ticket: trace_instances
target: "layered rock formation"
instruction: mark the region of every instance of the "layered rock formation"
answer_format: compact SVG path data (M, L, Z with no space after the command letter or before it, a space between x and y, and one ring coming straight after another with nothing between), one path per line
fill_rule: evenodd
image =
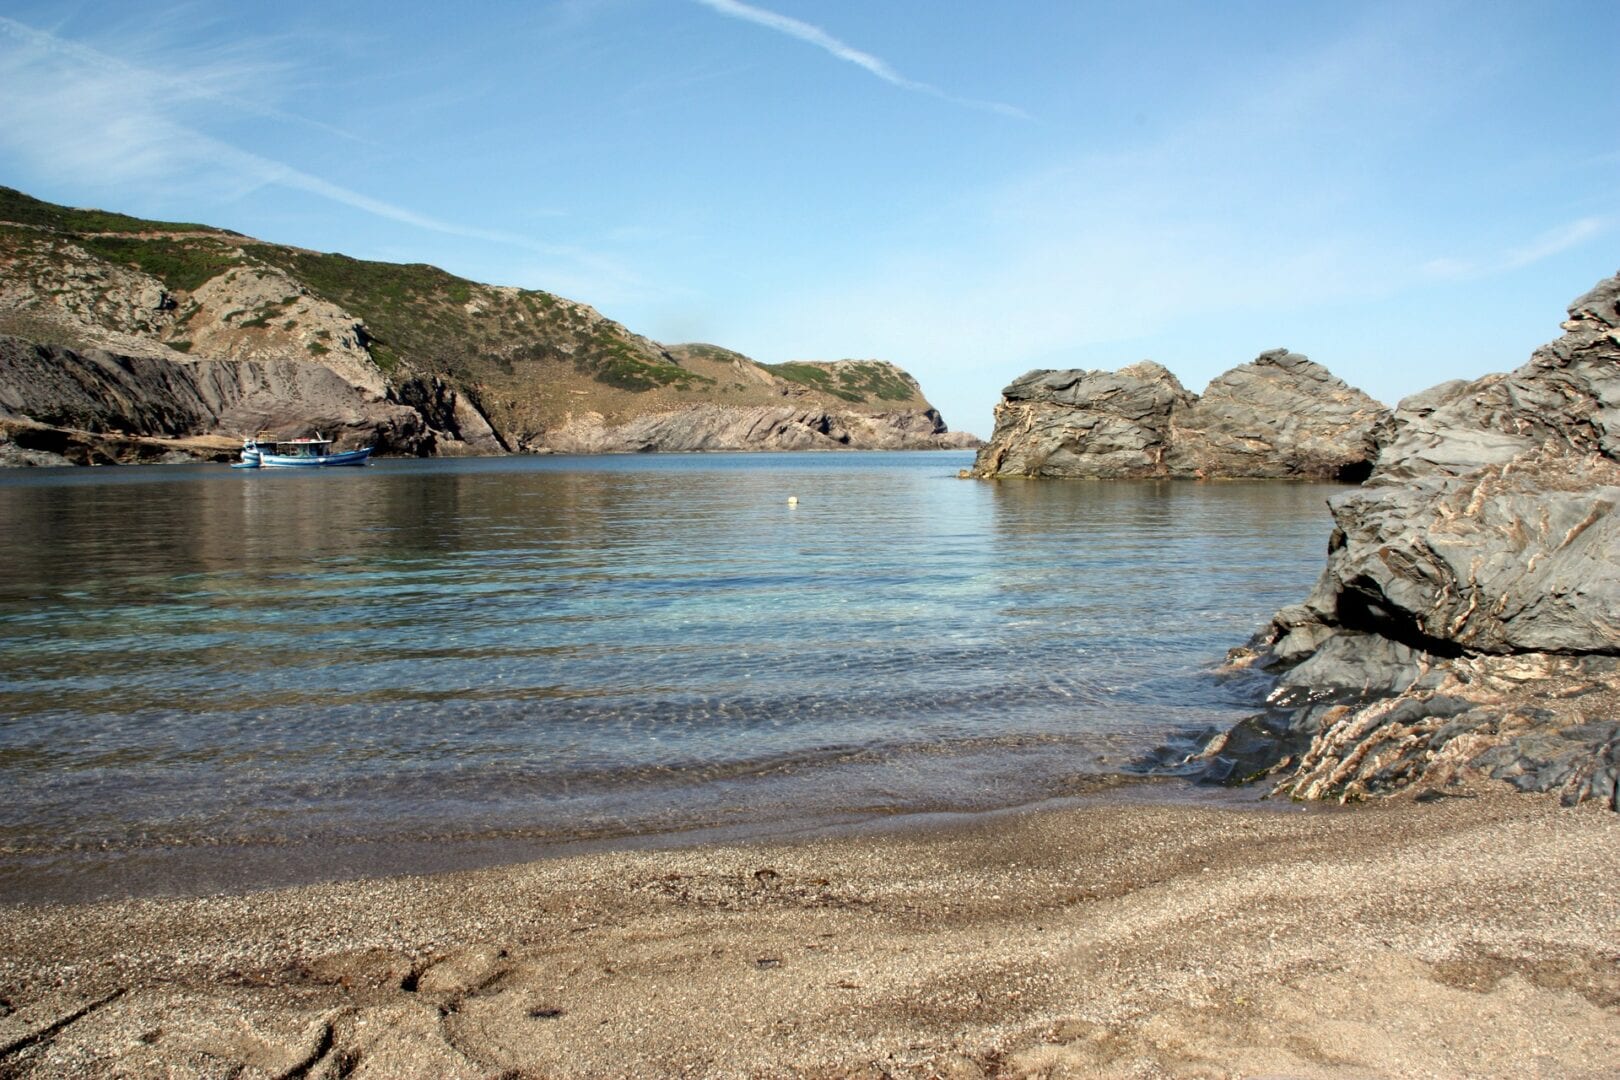
M619 425L610 424L600 413L586 413L547 433L546 446L560 453L627 453L657 451L828 450L856 448L885 450L971 448L979 443L973 436L948 433L934 410L871 414L818 408L804 409L790 405L745 407L701 404L674 411L646 414Z
M343 447L373 443L395 454L424 454L434 450L434 435L417 410L364 393L326 367L282 359L259 361L175 361L158 357L117 355L103 350L75 351L0 335L0 463L91 463L152 459L150 440L221 436L222 443L174 447L187 456L226 456L244 432L263 432L270 438L294 436L313 428L330 435Z
M1571 306L1564 336L1539 350L1517 372L1439 387L1404 401L1378 433L1379 457L1366 487L1329 500L1336 527L1325 572L1307 601L1284 611L1237 661L1281 673L1269 711L1212 740L1197 758L1214 777L1270 773L1278 793L1313 798L1353 798L1405 789L1444 791L1494 777L1527 789L1560 791L1568 801L1596 799L1615 807L1620 783L1620 443L1620 277L1605 281Z
M656 451L812 450L854 449L945 449L978 447L979 441L971 435L951 433L911 376L895 365L873 359L764 365L736 353L707 344L672 345L668 352L688 373L720 388L715 401L650 403L644 412L616 412L582 409L528 437L544 451L571 453L630 453Z
M1191 405L1196 400L1167 369L1150 361L1113 371L1032 371L1008 386L995 410L995 433L976 458L972 474L983 477L1010 475L1034 477L1092 476L1110 478L1166 476L1172 414Z
M68 460L118 458L124 436L131 456L148 460L153 449L138 440L188 438L211 432L287 434L340 428L388 453L440 454L690 449L945 448L978 443L951 435L914 380L892 365L870 360L766 365L715 346L662 346L580 304L546 292L477 284L428 266L382 264L281 246L205 226L163 223L55 206L0 187L0 333L50 348L25 364L15 360L5 377L13 395L5 431L25 431L29 453L0 451L0 459L32 461L45 443L69 448ZM74 416L94 417L92 428L62 426ZM77 381L71 402L59 396L64 383ZM168 407L160 404L167 387L179 396ZM119 418L125 404L138 414Z
M1163 477L1233 478L1256 477L1361 480L1370 466L1373 429L1388 413L1380 404L1301 355L1275 349L1215 379L1201 396L1189 393L1167 369L1148 361L1114 371L1035 371L1008 385L996 410L995 433L978 456L971 474L979 476L1142 478Z
M1277 349L1216 377L1191 407L1172 413L1172 437L1168 464L1172 474L1217 477L1298 477L1360 481L1369 471L1374 449L1372 428L1389 413L1384 406L1300 354Z

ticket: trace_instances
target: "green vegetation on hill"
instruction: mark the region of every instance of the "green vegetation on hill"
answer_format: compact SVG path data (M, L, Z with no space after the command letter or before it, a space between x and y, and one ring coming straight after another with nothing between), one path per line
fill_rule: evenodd
M869 403L873 397L885 401L908 401L920 395L917 387L890 365L872 361L843 361L834 366L803 362L758 365L776 376L854 403Z
M582 362L576 358L576 367L608 385L635 392L650 390L662 386L674 386L680 389L689 389L696 385L712 384L714 380L691 372L672 362L648 362L645 352L634 350L622 334L600 329L590 340L595 352Z
M757 366L763 366L741 353L716 345L701 343L690 343L670 347L671 352L679 356L722 363L740 362Z
M472 298L471 284L434 266L423 264L391 264L357 259L340 254L317 253L270 245L258 254L266 261L281 268L333 302L356 312L404 307L423 302L465 305Z
M172 291L192 292L225 270L246 264L246 258L236 246L213 237L201 236L195 239L129 237L91 234L76 237L75 242L86 250L110 262L133 266L156 278Z
M584 310L542 291L488 289L427 264L391 264L267 245L255 250L259 258L284 270L314 292L360 317L372 337L371 350L380 367L390 371L403 360L423 370L445 372L470 381L483 381L493 369L512 376L518 363L565 360L581 373L607 385L632 391L707 381L667 359L615 323L593 320Z
M469 385L518 375L517 365L535 362L565 363L575 371L609 387L636 393L664 386L690 390L713 381L683 368L650 343L547 292L487 288L426 264L391 264L254 242L237 234L200 225L151 221L115 213L57 206L0 186L1 247L30 249L36 259L62 262L54 247L64 240L98 258L147 273L182 298L229 269L264 263L285 271L315 294L354 314L367 327L371 355L386 373L409 369L450 375ZM237 324L239 328L266 327L273 312L261 312ZM307 346L315 356L328 350L323 343Z
M87 233L160 231L165 232L196 232L238 235L225 230L199 224L150 221L112 212L64 207L38 200L12 188L0 186L0 220L68 232Z

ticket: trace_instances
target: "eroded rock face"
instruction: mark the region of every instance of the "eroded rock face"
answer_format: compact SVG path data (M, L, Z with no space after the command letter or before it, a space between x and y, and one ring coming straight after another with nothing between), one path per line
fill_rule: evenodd
M1620 673L1613 658L1532 653L1458 658L1438 665L1432 678L1359 708L1341 705L1324 716L1317 733L1276 786L1277 793L1303 799L1353 799L1411 788L1432 792L1464 787L1481 777L1507 782L1524 791L1555 792L1570 804L1593 800L1615 809L1620 781Z
M1507 375L1491 375L1471 383L1448 383L1402 401L1386 432L1382 433L1377 476L1386 483L1426 476L1459 476L1486 466L1502 465L1545 443L1620 460L1620 278L1610 278L1572 304L1560 338L1536 350L1527 364Z
M1371 429L1388 414L1384 406L1300 354L1280 349L1269 352L1216 378L1192 405L1173 414L1169 465L1173 474L1206 477L1288 477L1358 481L1369 473L1375 447Z
M1197 757L1212 778L1270 772L1277 792L1306 798L1353 798L1408 789L1441 790L1488 778L1615 806L1620 773L1620 532L1620 277L1575 301L1561 336L1514 373L1441 386L1406 400L1378 433L1381 453L1366 487L1329 500L1336 527L1325 572L1306 603L1284 610L1236 661L1281 672L1267 712L1216 738Z
M944 425L934 410L887 413L835 412L791 406L742 408L697 403L677 410L641 415L622 423L614 423L595 411L572 417L563 426L543 433L543 447L562 453L631 453L661 451L688 451L882 449L945 449L976 445L974 437L944 432Z
M1327 570L1306 606L1324 625L1361 629L1441 654L1505 654L1541 651L1574 654L1612 651L1620 645L1620 530L1620 462L1550 441L1499 466L1489 466L1455 477L1427 476L1405 483L1349 493L1330 501L1337 531Z
M48 236L31 237L24 234L8 249L0 249L0 319L8 322L5 333L24 333L14 323L19 316L37 332L51 333L49 340L66 340L84 347L100 347L115 352L166 356L177 359L184 355L157 340L171 334L178 309L174 298L157 278L128 266L95 258L75 243L54 243Z
M1148 361L1117 371L1034 371L1007 387L996 410L996 431L977 459L972 473L978 476L1140 478L1149 477L1362 479L1370 468L1374 428L1388 413L1381 405L1300 354L1275 349L1215 379L1201 397L1188 392L1168 370Z
M262 361L173 361L151 356L124 356L99 350L81 352L0 336L0 418L66 431L154 438L172 438L218 434L236 437L261 432L272 438L302 435L319 429L346 446L373 444L396 453L416 454L431 446L433 435L415 409L376 399L324 366L283 359Z
M1033 371L1008 386L995 410L995 428L990 442L981 449L972 471L978 476L1142 478L1169 475L1171 413L1189 406L1196 400L1167 369L1150 361L1113 371Z
M304 286L276 268L240 267L214 277L194 291L178 315L174 334L189 338L193 353L210 358L265 361L304 357L334 371L352 385L379 399L385 395L388 382L365 347L366 331L352 313L311 295Z
M389 399L413 408L437 434L434 451L442 456L491 455L507 452L510 448L490 424L477 403L441 378L421 377L402 381L389 391Z

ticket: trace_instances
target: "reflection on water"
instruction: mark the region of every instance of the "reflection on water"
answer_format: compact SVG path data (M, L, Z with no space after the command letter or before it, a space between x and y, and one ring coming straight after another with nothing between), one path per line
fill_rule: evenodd
M287 847L505 836L565 838L914 809L1005 806L1061 790L1075 775L1116 767L1178 728L1233 720L1246 705L1205 671L1315 577L1328 530L1324 486L1269 484L963 482L953 476L968 454L842 454L385 462L363 470L276 474L204 466L17 472L0 477L0 525L9 544L0 579L0 900L70 878L115 892L131 853L268 844Z

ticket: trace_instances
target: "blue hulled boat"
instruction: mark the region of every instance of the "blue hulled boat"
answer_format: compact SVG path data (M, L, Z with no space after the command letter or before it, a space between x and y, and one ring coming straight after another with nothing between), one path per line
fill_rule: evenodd
M314 437L263 443L251 437L244 440L240 461L233 464L232 468L256 468L358 466L366 464L374 447L365 447L354 451L332 452L332 441L316 434Z

